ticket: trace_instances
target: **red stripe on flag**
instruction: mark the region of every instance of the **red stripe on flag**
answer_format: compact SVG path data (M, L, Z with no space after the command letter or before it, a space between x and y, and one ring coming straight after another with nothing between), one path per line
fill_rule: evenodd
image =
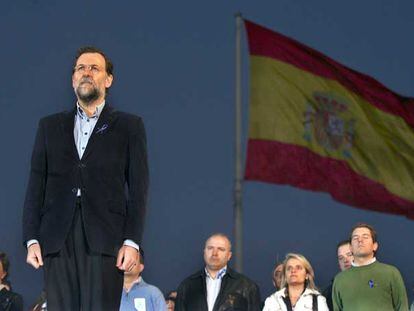
M272 141L249 139L248 143L247 160L245 176L245 180L253 180L290 185L308 190L328 192L338 201L365 209L394 214L404 215L414 220L414 203L403 199L391 193L380 184L356 173L348 166L346 162L317 155L306 148L295 145Z
M414 128L414 99L409 97L404 97L390 90L378 81L367 75L360 73L341 64L321 53L297 41L278 33L246 20L245 21L246 28L248 35L250 55L265 56L289 63L301 69L312 73L338 82L351 91L359 95L378 108L386 112L399 116L405 120L410 126Z

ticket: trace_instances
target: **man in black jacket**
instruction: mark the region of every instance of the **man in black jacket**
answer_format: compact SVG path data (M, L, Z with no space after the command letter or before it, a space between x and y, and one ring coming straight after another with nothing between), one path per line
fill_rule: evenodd
M343 240L337 244L337 253L338 265L340 269L340 271L344 271L352 267L353 256L351 248L350 241L348 240ZM333 280L334 279L332 279L330 284L325 288L322 294L326 299L329 310L333 310L332 294Z
M37 269L44 264L48 310L118 310L122 291L123 271L131 270L138 257L138 251L141 241L146 205L148 174L145 131L142 120L137 116L117 111L105 102L106 93L113 81L113 64L103 52L93 47L85 47L78 51L72 73L72 83L77 99L76 105L72 110L48 116L40 120L32 155L30 175L23 212L23 241L28 250L27 262Z
M255 283L243 275L238 273L227 266L232 254L231 251L231 243L229 239L225 234L217 233L210 236L205 243L204 254L205 268L185 279L180 285L178 289L177 300L175 308L176 311L223 311L227 310L250 311L261 310L261 304L259 288Z

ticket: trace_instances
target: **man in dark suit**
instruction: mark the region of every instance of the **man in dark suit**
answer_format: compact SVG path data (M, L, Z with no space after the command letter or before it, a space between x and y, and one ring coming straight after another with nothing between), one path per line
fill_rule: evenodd
M37 269L44 265L48 310L118 310L122 291L123 271L131 270L138 258L138 252L143 230L148 183L148 173L145 130L140 117L117 111L105 102L106 93L113 81L113 64L102 51L93 47L85 47L78 51L72 76L72 83L77 99L76 107L72 110L48 116L40 120L32 155L30 175L23 212L23 239L28 250L27 262Z
M255 283L243 275L238 273L227 266L232 254L231 251L231 243L229 239L225 234L217 233L209 237L205 243L204 254L205 268L185 279L178 288L177 299L175 307L175 311L231 311L257 311L261 310L261 304L259 288Z

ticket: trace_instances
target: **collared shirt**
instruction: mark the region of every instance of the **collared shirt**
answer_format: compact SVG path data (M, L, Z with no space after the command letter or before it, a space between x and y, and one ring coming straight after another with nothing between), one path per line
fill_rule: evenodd
M353 263L351 263L353 267L365 266L373 263L376 261L376 257L374 257L371 259L366 263L362 265L360 265L356 264L353 260L352 262Z
M79 157L81 160L85 150L90 137L98 120L101 113L105 105L105 100L100 105L96 106L96 109L93 115L90 118L79 104L77 101L77 107L74 124L74 138ZM81 196L81 191L82 190L78 189L77 194L78 197Z
M74 130L74 138L79 157L81 159L86 148L87 144L96 124L103 109L105 105L105 100L100 105L96 106L96 109L93 115L89 117L82 107L77 102L77 109L75 117Z
M160 290L156 287L152 285L147 284L140 276L132 285L128 292L124 287L122 294L121 300L120 311L167 311L167 306L163 295Z
M227 271L227 266L226 266L217 272L216 278L213 278L209 273L207 269L205 267L206 278L207 300L208 307L208 311L212 311L216 300L218 295L220 291L222 280Z
M89 117L82 107L81 107L77 101L77 109L75 117L74 130L74 138L79 157L81 160L89 140L96 124L105 105L105 99L101 104L97 106L93 115ZM133 241L129 239L125 239L124 244L135 248L139 251L139 246ZM81 189L78 189L77 196L81 196Z

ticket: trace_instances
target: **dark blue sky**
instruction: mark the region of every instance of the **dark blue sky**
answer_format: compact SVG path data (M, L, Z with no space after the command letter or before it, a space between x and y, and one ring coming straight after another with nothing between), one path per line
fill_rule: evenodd
M21 210L28 176L30 155L38 119L47 114L70 108L75 102L70 83L70 70L76 49L81 45L92 44L104 49L115 62L115 81L109 100L116 108L142 115L147 128L151 177L151 186L145 240L147 262L144 277L165 291L176 287L181 280L201 266L203 241L211 232L222 231L231 235L233 228L232 217L234 93L234 44L235 26L234 13L241 11L244 17L296 39L357 70L371 75L398 93L414 96L414 41L412 33L414 2L407 0L395 2L374 0L337 2L329 1L212 1L201 3L193 1L87 1L36 1L3 1L0 5L0 27L2 70L0 77L0 132L2 144L0 186L0 248L9 253L13 262L11 279L16 290L24 294L27 302L31 302L40 290L42 274L34 271L25 264L25 251L21 245ZM277 257L282 258L289 251L301 252L309 258L315 269L317 285L324 287L336 272L335 246L356 222L363 221L373 224L379 232L379 259L395 265L402 271L410 296L414 285L412 259L414 240L414 222L398 216L367 212L337 203L326 194L308 192L291 187L249 182L244 184L244 237L245 273L259 283L264 298L272 292L270 273ZM243 91L244 139L247 129L248 91L248 59L246 39L243 34Z

